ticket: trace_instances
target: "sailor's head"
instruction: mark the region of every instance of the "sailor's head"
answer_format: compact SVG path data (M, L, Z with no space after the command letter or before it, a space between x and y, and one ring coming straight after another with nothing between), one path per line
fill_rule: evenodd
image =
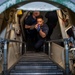
M33 11L33 15L36 17L40 15L40 12L38 11Z
M44 20L42 15L39 15L37 18L37 25L38 23L41 27L44 23Z

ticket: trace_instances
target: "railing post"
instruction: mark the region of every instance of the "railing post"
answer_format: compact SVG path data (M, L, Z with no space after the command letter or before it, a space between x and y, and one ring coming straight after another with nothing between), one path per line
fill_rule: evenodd
M26 43L24 44L25 50L25 55L26 53Z
M3 68L3 73L4 75L8 75L7 72L7 41L4 41L4 57Z
M69 70L70 72L69 67L69 43L68 39L66 39L64 40L65 52L65 70L66 68L65 72L66 70L66 75L69 75Z
M48 54L50 58L50 41L48 44Z

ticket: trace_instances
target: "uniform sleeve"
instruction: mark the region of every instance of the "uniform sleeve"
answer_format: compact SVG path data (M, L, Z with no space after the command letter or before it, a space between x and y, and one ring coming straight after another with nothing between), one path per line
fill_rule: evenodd
M25 21L25 25L30 25L31 21L31 20L29 15Z

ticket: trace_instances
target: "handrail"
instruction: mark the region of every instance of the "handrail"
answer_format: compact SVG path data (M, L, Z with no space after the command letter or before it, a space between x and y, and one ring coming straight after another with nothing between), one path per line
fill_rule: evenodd
M71 36L71 38L66 38L62 39L54 40L45 41L45 43L48 43L49 50L48 53L50 58L50 43L53 42L64 42L65 52L65 71L66 75L70 75L69 72L70 72L69 65L69 44L71 41L74 45L74 40Z
M5 41L8 42L16 42L20 43L24 43L26 42L15 40L8 39L2 38L0 36L0 43L5 42Z
M24 43L26 46L26 43L22 41L13 40L2 38L0 36L0 43L3 43L4 45L4 55L3 53L4 57L3 55L4 59L3 62L4 60L3 65L3 73L2 71L3 75L8 75L7 66L8 65L7 61L8 63L7 58L7 51L8 47L7 49L8 45L7 46L8 42L13 42Z
M51 42L64 42L66 39L69 43L71 41L73 44L74 40L71 36L71 38L67 38L61 39L52 40L44 41L48 43Z
M53 42L64 42L65 50L65 69L66 75L69 75L69 70L70 72L69 65L69 44L70 40L72 42L74 42L74 40L72 37L70 38L61 39L48 41L45 42L49 44L49 56L50 54L50 43ZM0 43L4 43L4 62L3 67L4 75L8 75L8 74L7 71L8 73L7 68L7 44L8 42L12 42L25 43L25 42L14 40L7 39L3 38L0 37Z

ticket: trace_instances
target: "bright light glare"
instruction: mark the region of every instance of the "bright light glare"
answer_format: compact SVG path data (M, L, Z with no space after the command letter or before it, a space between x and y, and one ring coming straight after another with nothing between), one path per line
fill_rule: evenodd
M28 3L16 9L19 9L27 11L49 11L58 10L59 8L54 6L54 5L48 3L42 2L30 2L32 3Z

